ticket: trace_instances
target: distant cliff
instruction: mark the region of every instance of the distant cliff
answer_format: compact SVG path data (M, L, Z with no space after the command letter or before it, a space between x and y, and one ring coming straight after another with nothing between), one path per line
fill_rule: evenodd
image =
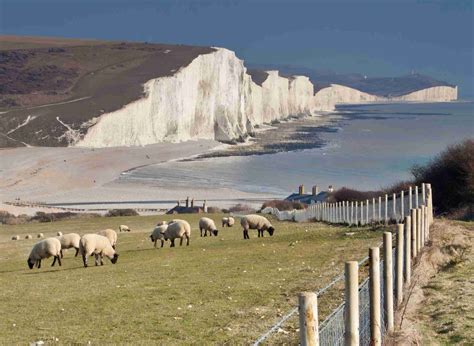
M333 111L336 104L395 101L400 102L414 101L425 102L451 101L457 99L457 87L435 86L401 95L380 96L335 83L323 86L317 85L307 76L282 74L275 70L261 71L249 71L241 60L231 50L216 48L127 43L95 43L89 47L84 45L51 49L37 48L27 51L8 51L0 54L8 64L15 66L16 79L27 78L28 84L17 83L18 87L7 89L2 97L10 106L0 108L0 147L25 145L101 147L145 145L165 141L173 142L194 139L214 139L225 142L241 142L252 133L256 125L299 115L315 115L324 111ZM34 72L38 80L55 78L63 84L48 84L48 90L37 90L38 86L45 85L28 79L32 72L28 68L30 60L37 65L49 56L49 65ZM81 68L66 71L53 64L64 66L72 56L88 58ZM90 59L110 62L99 69ZM29 89L15 90L26 84Z

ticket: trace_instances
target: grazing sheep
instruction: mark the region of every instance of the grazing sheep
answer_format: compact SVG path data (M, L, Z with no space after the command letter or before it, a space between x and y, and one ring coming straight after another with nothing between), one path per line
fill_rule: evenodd
M131 232L131 229L126 225L120 225L119 227L119 231L122 232Z
M44 238L44 237L43 233L39 233L38 235L37 233L37 238Z
M113 249L117 248L116 247L117 239L117 234L114 230L110 229L105 229L107 230L103 230L96 233L103 236L104 236L109 239L110 242Z
M183 238L187 238L187 246L189 246L190 237L191 233L191 226L187 221L183 220L174 220L174 222L170 223L167 228L163 234L165 242L169 239L171 242L171 247L175 246L174 242L176 238L180 238L180 246L182 246Z
M60 241L56 238L49 238L42 240L35 244L32 249L28 258L27 262L30 269L33 269L35 263L38 269L41 267L41 260L49 257L54 256L54 259L52 265L53 267L57 260L60 267L62 265L60 257L61 246Z
M25 239L32 239L33 237L32 236L28 234L28 235L25 236Z
M60 241L61 245L61 258L63 258L63 252L62 250L71 248L75 248L76 250L75 256L76 258L79 252L79 246L80 240L81 238L79 234L74 233L70 233L60 236L55 237Z
M61 232L57 232L56 236L57 234L57 236L61 236L64 234Z
M81 254L83 259L84 267L88 267L88 257L94 254L95 258L95 265L98 266L100 260L100 265L103 265L103 255L107 256L111 261L114 265L117 261L119 256L113 248L108 238L104 236L96 234L86 234L80 239L79 250Z
M156 227L155 228L150 236L151 241L154 242L154 246L156 249L157 241L160 240L161 240L161 247L165 246L164 245L164 232L167 230L168 226L167 224L164 224Z
M262 216L254 214L244 216L241 220L241 224L243 228L244 239L249 239L248 230L251 229L257 229L258 233L258 237L262 237L265 230L272 236L275 230L269 220Z
M207 235L208 230L211 237L214 234L216 237L218 233L218 231L213 220L209 218L205 217L202 217L199 221L200 236L202 237L203 235L203 230L204 232L204 236L208 236Z
M14 235L16 236L12 236L11 240L15 241L16 240L20 240L20 236L18 235Z
M234 218L229 216L230 217L223 217L222 220L222 227L224 228L225 226L230 227L234 226L235 220Z
M166 221L160 221L155 225L157 226L161 226L166 225L169 223Z

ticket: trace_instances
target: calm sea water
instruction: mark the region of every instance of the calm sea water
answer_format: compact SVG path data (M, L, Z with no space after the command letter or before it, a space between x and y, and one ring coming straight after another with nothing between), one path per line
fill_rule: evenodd
M298 184L304 184L308 187L317 184L323 188L331 184L337 187L345 186L361 189L377 189L410 177L410 168L415 164L424 164L449 145L474 136L474 102L460 102L458 103L350 105L338 107L340 120L336 125L338 131L319 133L318 136L326 141L327 145L321 148L256 156L215 158L189 162L178 162L155 165L141 168L133 172L124 179L138 179L156 185L170 185L210 187L229 187L248 192L264 192L282 196L297 189Z

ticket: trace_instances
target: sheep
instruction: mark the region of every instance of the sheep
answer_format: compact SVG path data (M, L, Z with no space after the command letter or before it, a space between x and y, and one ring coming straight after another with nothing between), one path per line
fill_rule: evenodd
M218 233L218 231L213 220L209 218L205 217L202 217L199 221L200 236L202 237L203 235L203 230L204 232L204 236L208 236L207 235L208 230L211 237L214 234L216 237Z
M107 230L103 230L96 233L99 235L100 235L104 236L109 239L110 242L113 249L117 248L116 247L117 239L117 234L114 230L110 229L105 229Z
M234 226L235 220L234 218L229 216L230 217L223 217L222 220L222 227L224 228L225 226L230 227Z
M115 249L113 249L109 239L107 237L97 234L86 234L80 239L79 250L81 254L83 259L84 267L88 267L88 257L94 254L95 258L95 265L98 266L100 261L100 265L103 265L103 255L107 256L111 260L112 264L116 263L119 255L116 253Z
M33 237L32 236L28 234L28 235L25 236L25 239L32 239Z
M184 236L187 240L187 246L189 246L191 231L191 226L187 221L183 220L174 220L174 222L170 223L167 228L163 234L165 242L169 239L171 242L171 247L175 246L174 242L176 238L180 238L180 246L182 246Z
M44 234L43 233L39 233L38 235L37 233L37 238L44 238Z
M151 241L154 242L154 246L156 249L157 241L160 240L161 240L161 247L165 246L164 245L164 232L167 230L168 226L167 224L165 224L155 227L151 235L150 236Z
M244 216L241 220L241 224L243 228L244 239L249 239L248 230L251 229L257 229L258 233L258 237L263 237L263 232L266 230L272 237L275 230L269 220L262 216L253 214Z
M157 226L161 226L166 225L169 223L166 221L160 221L155 225Z
M126 225L120 225L119 227L119 231L122 232L131 232L131 229Z
M60 241L61 245L61 258L63 258L63 252L62 250L71 248L75 248L76 250L75 257L77 257L79 252L79 246L80 240L81 238L79 234L75 233L68 233L70 234L65 234L61 236L57 236L56 238Z
M42 240L35 244L32 249L28 258L27 262L30 269L34 269L33 268L36 263L37 269L41 268L41 260L49 257L54 256L54 259L52 265L53 267L57 260L60 267L62 265L60 257L61 245L60 241L56 238L48 238L43 240Z
M62 236L63 234L63 233L59 231L60 232L57 232L56 236Z
M14 235L16 236L12 236L11 240L15 241L16 240L20 240L20 236L18 235Z

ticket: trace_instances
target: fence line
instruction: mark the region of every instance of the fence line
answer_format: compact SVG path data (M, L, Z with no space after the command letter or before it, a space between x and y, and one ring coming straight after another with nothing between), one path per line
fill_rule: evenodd
M336 307L318 327L318 316L307 315L315 320L307 321L300 317L300 323L315 324L319 335L313 340L300 340L301 344L316 345L342 345L347 344L380 345L386 333L393 329L393 312L395 307L400 305L402 300L403 284L410 284L411 267L429 237L429 228L433 220L432 193L430 184L423 184L421 190L421 197L417 185L414 190L410 187L407 194L403 192L392 195L393 205L388 202L388 195L378 198L378 209L375 204L376 198L372 199L373 204L368 200L360 205L359 216L360 221L364 220L364 224L375 222L387 222L391 220L401 222L397 228L394 252L392 252L392 234L387 232L382 243L384 250L384 259L377 262L369 261L370 268L368 277L358 287L358 306L356 319L347 319L350 310L346 305L346 300ZM324 203L310 206L311 210L286 212L272 211L276 218L290 220L314 219L332 223L361 224L356 219L354 203L344 202L330 204ZM253 345L258 345L264 341L286 321L298 311L297 307L293 309L257 340ZM348 282L347 274L342 273L316 293L318 297L346 276L346 294ZM357 321L358 332L356 337L349 332L348 320ZM376 273L372 266L379 265L378 284L371 284L371 273ZM358 267L369 260L368 256L357 263ZM374 292L372 287L379 287L380 292ZM374 308L372 304L381 304L379 309ZM397 196L401 197L397 204ZM398 219L402 214L404 219ZM417 203L422 200L423 205ZM391 209L393 214L388 214Z

